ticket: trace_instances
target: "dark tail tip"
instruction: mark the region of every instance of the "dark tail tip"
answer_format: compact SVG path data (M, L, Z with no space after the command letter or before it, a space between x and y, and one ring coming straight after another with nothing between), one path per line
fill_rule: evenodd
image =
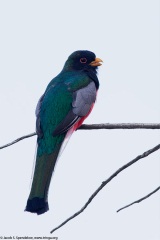
M39 215L44 213L48 211L49 209L48 202L45 201L44 198L40 198L36 197L32 199L28 199L27 204L25 211L27 211L33 213L37 213Z

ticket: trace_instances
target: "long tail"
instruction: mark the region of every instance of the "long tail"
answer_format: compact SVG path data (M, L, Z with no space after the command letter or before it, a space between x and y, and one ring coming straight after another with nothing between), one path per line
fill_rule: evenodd
M75 129L73 128L71 129L70 129L66 135L62 136L63 135L55 137L54 145L55 147L53 152L49 154L43 154L40 156L38 156L38 152L37 154L33 180L30 194L27 203L25 211L31 212L33 213L42 214L49 210L48 201L48 191L51 180L52 174L54 170L57 160L60 155L65 147L70 137ZM38 145L38 147L37 152L39 151L40 145Z

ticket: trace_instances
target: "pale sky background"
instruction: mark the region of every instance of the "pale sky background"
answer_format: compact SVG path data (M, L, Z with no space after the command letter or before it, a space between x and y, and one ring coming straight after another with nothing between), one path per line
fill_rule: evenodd
M51 0L43 1L38 0L32 1L8 1L0 1L0 94L0 107L1 111L0 128L0 146L23 135L35 132L35 117L34 113L37 102L50 80L60 72L68 56L75 50L91 50L105 62L99 69L100 88L95 108L85 123L116 123L125 122L156 123L160 122L160 44L159 21L160 11L159 0L107 0L55 1ZM135 205L117 214L117 209L145 195L156 188L160 182L160 164L158 151L130 167L119 175L103 189L84 212L79 216L51 235L50 230L81 208L98 186L120 167L138 155L160 143L159 130L98 130L96 131L77 131L72 137L57 165L49 191L49 203L50 211L40 216L26 212L24 210L30 189L31 176L36 143L36 137L29 138L0 151L0 189L1 193L0 202L0 236L20 236L41 237L45 236L58 237L59 240L105 239L116 240L160 240L160 215L159 192L140 204Z

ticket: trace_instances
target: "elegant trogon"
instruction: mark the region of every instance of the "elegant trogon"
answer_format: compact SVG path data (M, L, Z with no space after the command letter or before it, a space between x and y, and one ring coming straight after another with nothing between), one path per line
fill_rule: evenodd
M48 85L44 93L37 104L36 113L36 122L37 144L37 152L34 173L30 194L27 202L26 211L34 213L41 214L48 211L48 191L52 175L57 159L69 138L74 131L79 128L94 106L99 86L99 82L97 76L97 69L101 64L102 60L100 58L96 58L95 54L90 51L84 50L82 51L75 51L69 56L62 70Z

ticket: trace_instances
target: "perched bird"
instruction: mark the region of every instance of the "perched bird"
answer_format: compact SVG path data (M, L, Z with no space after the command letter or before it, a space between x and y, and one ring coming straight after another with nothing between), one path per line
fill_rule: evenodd
M84 51L75 51L69 56L62 70L49 84L46 89L46 90L38 102L36 110L36 122L37 144L38 145L33 179L30 193L25 210L33 213L42 214L49 210L48 203L48 191L52 175L57 159L69 138L74 131L79 128L85 119L90 113L94 105L99 86L99 82L97 76L97 67L101 65L102 60L96 57L94 53L86 50Z

